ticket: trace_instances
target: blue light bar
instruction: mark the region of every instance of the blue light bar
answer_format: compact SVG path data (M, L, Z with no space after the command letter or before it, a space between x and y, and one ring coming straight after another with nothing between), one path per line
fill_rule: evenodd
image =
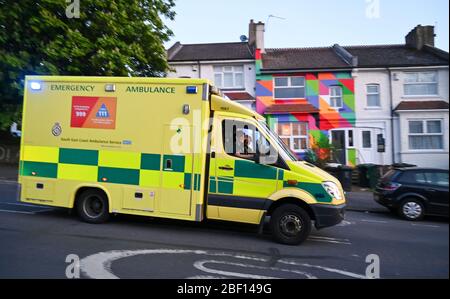
M41 90L41 84L40 82L32 81L30 83L30 88L33 90Z
M186 93L189 94L197 94L197 86L187 86L186 89Z

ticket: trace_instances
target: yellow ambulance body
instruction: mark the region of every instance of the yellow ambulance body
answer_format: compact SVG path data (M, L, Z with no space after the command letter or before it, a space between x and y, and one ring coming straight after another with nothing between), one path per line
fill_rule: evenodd
M213 92L209 81L201 79L133 78L101 77L26 76L25 86L19 178L22 202L76 209L83 220L93 223L105 222L110 214L128 214L196 221L201 221L206 218L263 225L266 216L271 216L270 226L276 241L288 244L299 244L309 235L312 220L317 228L335 225L343 219L345 200L341 185L334 177L308 163L297 161L276 135L269 130L262 116ZM228 136L225 129L227 123L243 125L255 139L264 140L276 155L276 161L262 164L263 154L240 155L232 150L227 152L226 135L236 144L236 131Z

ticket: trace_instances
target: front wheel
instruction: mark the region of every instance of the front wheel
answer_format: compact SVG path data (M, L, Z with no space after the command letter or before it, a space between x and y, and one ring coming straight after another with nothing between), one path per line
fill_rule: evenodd
M424 216L425 211L424 206L420 201L413 198L406 198L402 203L399 208L399 213L403 218L407 220L414 221L421 220Z
M108 202L107 198L105 194L99 190L93 189L89 189L81 193L77 201L77 207L78 213L81 219L86 222L96 224L106 222L109 218L109 211Z
M292 204L286 204L276 208L271 217L270 226L272 235L275 240L280 243L290 245L297 245L302 243L309 236L311 229L311 219L307 212L299 206Z

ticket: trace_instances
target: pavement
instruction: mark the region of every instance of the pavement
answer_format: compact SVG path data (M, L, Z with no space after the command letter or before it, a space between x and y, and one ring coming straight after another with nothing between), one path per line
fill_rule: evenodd
M24 204L16 201L17 185L14 181L1 181L0 186L0 240L5 246L0 246L0 278L65 278L69 277L92 278L194 278L199 279L222 278L319 278L358 279L367 278L366 274L379 273L379 278L449 278L449 230L448 219L427 218L420 222L408 222L388 213L374 213L349 210L344 221L336 226L319 230L313 230L309 238L301 246L288 246L273 242L266 227L261 235L255 226L241 224L209 221L202 223L120 215L113 217L108 223L97 225L81 222L75 214L70 214L64 209ZM73 266L73 261L79 261L79 268Z
M6 164L0 163L0 180L15 181L17 180L18 172L18 165L16 164Z

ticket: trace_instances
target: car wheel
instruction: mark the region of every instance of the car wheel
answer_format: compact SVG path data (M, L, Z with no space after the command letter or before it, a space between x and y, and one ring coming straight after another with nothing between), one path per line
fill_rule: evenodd
M424 205L418 200L413 198L409 198L405 200L404 200L400 206L399 209L399 213L403 218L407 220L414 221L420 220L423 218L425 211Z
M94 189L88 189L80 194L77 201L77 210L80 217L85 222L97 224L106 222L109 218L110 214L109 215L108 201L106 195L102 191Z
M311 229L311 219L307 212L299 206L292 204L285 204L277 208L271 215L270 226L272 237L279 243L290 245L297 245L302 243L309 236Z

